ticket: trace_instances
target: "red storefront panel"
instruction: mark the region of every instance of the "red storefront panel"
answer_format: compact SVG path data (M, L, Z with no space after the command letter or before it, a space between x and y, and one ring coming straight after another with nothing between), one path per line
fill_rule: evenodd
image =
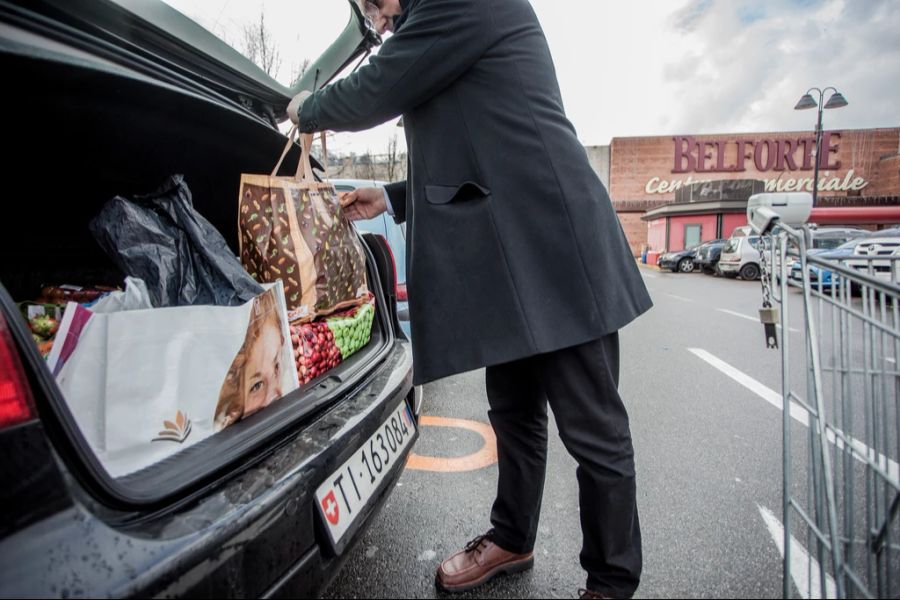
M700 236L700 241L706 241L716 238L717 214L706 214L704 215L697 215L674 217L669 217L669 251L677 251L685 248L685 237L686 227L693 225L698 225L701 227Z
M735 229L739 227L746 226L748 223L746 214L742 213L723 214L722 238L726 238L730 237Z
M665 249L666 245L666 218L661 218L656 220L648 222L648 245L651 250L661 251Z

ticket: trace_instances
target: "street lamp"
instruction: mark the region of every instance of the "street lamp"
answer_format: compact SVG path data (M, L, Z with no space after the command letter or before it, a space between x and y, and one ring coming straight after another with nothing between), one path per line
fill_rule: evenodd
M822 127L822 113L823 109L831 109L840 108L848 105L847 101L840 92L833 87L828 87L823 90L816 88L812 88L803 95L794 108L796 110L803 110L813 108L818 106L818 118L816 126L816 144L813 189L813 206L817 206L819 167L821 151ZM828 90L833 90L833 93L823 107L824 95ZM811 94L814 90L819 96L818 104Z

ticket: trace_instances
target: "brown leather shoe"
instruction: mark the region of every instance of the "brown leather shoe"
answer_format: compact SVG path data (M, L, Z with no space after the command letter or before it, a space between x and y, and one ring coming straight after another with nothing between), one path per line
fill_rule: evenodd
M463 550L446 559L438 568L435 582L438 589L445 592L456 593L469 591L490 581L499 575L516 573L532 568L534 564L533 553L517 554L505 551L490 539L493 530L470 541Z

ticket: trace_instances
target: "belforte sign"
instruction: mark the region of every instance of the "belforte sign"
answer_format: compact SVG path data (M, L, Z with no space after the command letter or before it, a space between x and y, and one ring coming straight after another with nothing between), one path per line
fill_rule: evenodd
M667 194L693 184L722 179L711 174L746 174L749 170L753 175L748 177L762 180L766 191L812 191L815 154L815 136L781 135L783 136L759 137L740 136L730 139L677 136L670 138L675 144L671 170L672 177L653 176L646 181L644 192L648 194ZM823 133L821 152L819 158L819 191L843 192L860 191L869 185L869 181L858 175L853 167L841 173L843 162L840 155L842 133L837 131Z
M718 140L710 141L689 136L673 136L675 151L673 173L700 172L746 172L747 162L752 162L758 172L810 170L814 168L815 136L796 138L786 137L755 140L749 138L737 139L731 142ZM841 161L835 158L839 150L841 132L824 132L822 138L822 153L819 162L820 170L832 169L837 170L841 168Z

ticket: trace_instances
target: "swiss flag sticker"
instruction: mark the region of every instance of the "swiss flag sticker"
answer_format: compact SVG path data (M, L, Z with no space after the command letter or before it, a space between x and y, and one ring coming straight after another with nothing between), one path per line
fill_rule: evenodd
M334 491L332 489L321 502L323 511L327 519L331 525L336 526L339 522L340 516L338 504L335 497Z

